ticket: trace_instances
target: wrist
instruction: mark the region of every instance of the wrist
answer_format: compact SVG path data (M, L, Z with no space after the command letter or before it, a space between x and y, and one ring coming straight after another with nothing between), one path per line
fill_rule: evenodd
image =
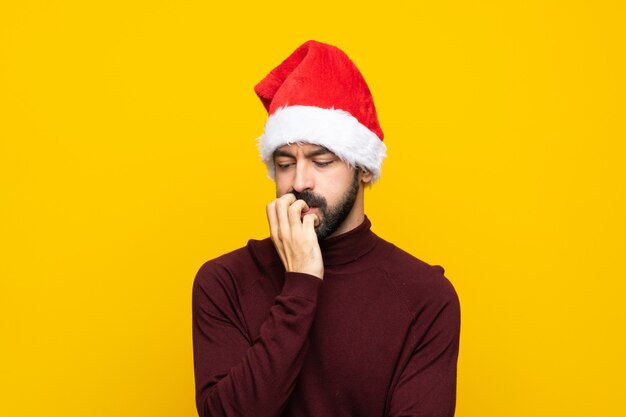
M285 281L282 290L282 294L296 296L313 301L317 300L318 291L322 281L319 277L310 274L297 272L285 272Z

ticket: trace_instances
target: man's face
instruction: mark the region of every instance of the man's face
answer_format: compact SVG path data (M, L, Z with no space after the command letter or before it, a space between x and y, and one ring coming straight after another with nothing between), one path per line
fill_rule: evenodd
M302 214L313 213L318 216L319 224L316 228L317 239L323 239L333 234L341 225L348 216L353 208L359 189L359 174L358 170L350 166L324 147L307 143L301 144L284 145L274 152L274 159L276 190L277 198L290 192L307 203L309 211Z

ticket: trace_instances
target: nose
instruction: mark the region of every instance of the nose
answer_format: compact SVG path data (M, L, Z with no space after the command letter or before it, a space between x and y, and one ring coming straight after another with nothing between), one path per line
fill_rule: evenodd
M305 162L300 162L296 164L295 175L293 182L293 189L298 192L301 192L307 190L312 190L314 186L314 174L309 162L307 161Z

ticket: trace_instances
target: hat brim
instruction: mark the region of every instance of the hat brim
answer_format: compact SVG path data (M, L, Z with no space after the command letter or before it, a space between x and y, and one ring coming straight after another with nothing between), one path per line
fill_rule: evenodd
M264 133L259 139L259 149L262 160L267 164L269 178L275 179L275 171L273 157L274 151L281 146L296 143L308 143L324 146L348 164L366 169L372 174L372 183L378 180L381 174L382 163L386 155L386 146L380 138L349 113L340 109L326 109L312 106L294 105L277 109L266 121Z

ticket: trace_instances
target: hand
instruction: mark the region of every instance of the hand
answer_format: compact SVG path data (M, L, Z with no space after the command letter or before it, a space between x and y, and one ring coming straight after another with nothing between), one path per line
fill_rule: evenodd
M308 205L302 200L297 200L293 194L289 193L267 204L267 215L270 227L270 235L276 249L285 267L286 271L306 273L323 279L324 268L322 255L315 231L315 224L320 223L316 214L307 214L302 217L302 212L308 210Z

